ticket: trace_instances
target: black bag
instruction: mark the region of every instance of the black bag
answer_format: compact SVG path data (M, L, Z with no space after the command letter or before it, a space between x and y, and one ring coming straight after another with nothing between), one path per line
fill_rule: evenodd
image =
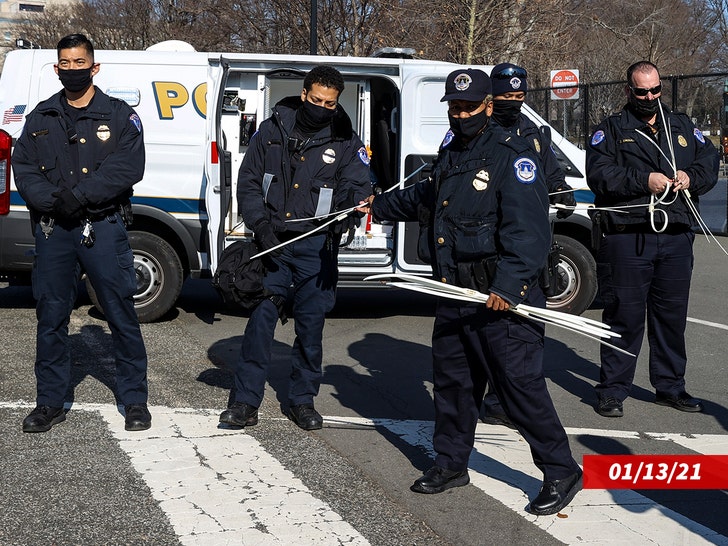
M231 304L241 306L247 309L252 309L271 294L263 287L263 278L265 274L265 268L261 257L251 260L250 257L260 252L258 245L254 240L240 240L229 246L222 252L217 269L214 275L212 283L226 304Z

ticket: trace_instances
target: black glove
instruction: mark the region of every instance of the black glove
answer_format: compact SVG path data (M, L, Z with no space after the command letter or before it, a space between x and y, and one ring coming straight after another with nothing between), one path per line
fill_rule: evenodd
M334 230L334 232L342 234L360 225L360 221L363 214L357 211L352 211L343 219L336 223ZM355 189L350 187L345 197L337 203L336 210L345 210L359 204L355 202Z
M335 230L336 231L343 234L352 229L355 229L360 226L362 213L356 211L352 211L342 220L338 221Z
M560 192L550 196L550 201L552 205L560 204L569 208L558 208L556 215L558 219L564 219L570 216L574 212L574 208L576 205L576 201L569 185L562 185L555 191Z
M56 198L53 204L54 215L56 218L71 219L81 219L84 214L82 203L78 200L69 188L63 188L51 194L51 196Z
M281 243L275 234L273 227L270 222L263 221L254 228L255 237L262 250L268 250L275 247ZM282 248L267 253L271 256L276 257L282 255Z

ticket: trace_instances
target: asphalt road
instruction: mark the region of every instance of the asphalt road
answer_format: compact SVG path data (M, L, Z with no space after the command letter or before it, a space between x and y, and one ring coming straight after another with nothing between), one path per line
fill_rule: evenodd
M0 373L0 474L2 481L0 536L1 545L130 544L336 544L427 545L596 543L728 544L728 495L716 490L641 490L634 493L583 491L561 517L535 518L522 510L538 489L540 479L519 436L502 427L479 426L478 443L471 459L471 485L432 496L413 494L408 487L430 465L432 417L430 340L434 300L397 290L342 290L325 329L324 378L316 408L327 418L323 431L301 432L281 415L280 404L286 398L287 358L294 335L292 322L278 327L270 376L259 425L240 431L218 429L216 414L226 406L232 382L229 370L237 355L246 317L223 308L206 280L186 283L177 308L161 322L142 326L149 357L150 402L154 417L152 430L135 434L123 432L123 419L114 406L114 381L109 329L84 296L72 314L73 387L67 421L44 434L22 434L19 423L34 403L34 303L30 288L0 285L0 322L4 336ZM545 366L549 387L578 461L585 454L728 454L728 367L725 356L728 327L725 282L728 257L714 244L698 236L688 329L688 390L705 401L705 414L688 414L655 405L647 374L646 349L641 354L632 397L626 401L624 418L607 420L593 412L593 386L598 378L598 345L576 334L548 328ZM600 319L598 301L584 316Z

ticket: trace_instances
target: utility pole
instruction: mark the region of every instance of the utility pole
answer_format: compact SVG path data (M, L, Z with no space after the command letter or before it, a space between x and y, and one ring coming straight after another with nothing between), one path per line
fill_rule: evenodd
M318 0L311 0L311 5L310 32L310 55L317 55L317 4Z

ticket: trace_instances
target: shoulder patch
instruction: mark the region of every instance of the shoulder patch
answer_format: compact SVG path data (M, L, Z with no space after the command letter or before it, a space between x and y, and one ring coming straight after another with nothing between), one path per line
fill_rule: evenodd
M440 146L441 149L447 147L452 141L454 137L454 132L450 129L449 128Z
M129 118L130 122L135 126L138 132L142 132L142 126L141 121L139 117L136 113L132 113Z
M695 137L701 144L705 144L705 139L703 133L698 128L694 128L694 135Z
M369 166L370 162L369 153L368 155L367 149L363 146L362 145L357 152L359 158L364 165Z
M515 175L518 181L524 184L531 184L536 181L537 167L534 161L529 158L521 157L516 159L513 165Z
M593 135L591 141L591 146L595 146L601 143L605 138L605 134L603 130L597 130Z

